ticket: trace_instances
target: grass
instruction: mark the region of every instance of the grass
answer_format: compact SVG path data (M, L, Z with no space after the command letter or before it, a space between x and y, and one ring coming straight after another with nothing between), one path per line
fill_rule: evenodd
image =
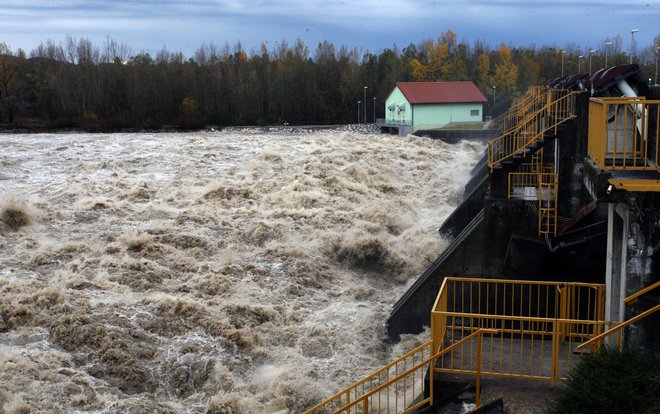
M484 122L477 122L475 123L450 123L446 125L439 129L460 130L482 130L485 124Z

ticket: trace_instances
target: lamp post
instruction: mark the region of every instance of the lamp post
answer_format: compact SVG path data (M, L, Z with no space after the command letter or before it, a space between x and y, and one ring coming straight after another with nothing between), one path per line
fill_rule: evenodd
M581 60L583 57L583 55L579 55L578 58L578 74L580 74L581 70Z
M608 54L609 46L613 44L611 43L613 42L609 41L605 43L605 67L608 67Z
M357 103L357 109L358 107L357 114L357 122L359 125L360 121L360 107L361 101L358 100Z
M660 52L660 47L656 47L656 51L655 68L655 84L657 87L658 83L658 55Z
M561 76L563 79L564 75L564 56L565 52L562 48L560 51L561 55Z
M494 85L492 86L493 90L493 107L495 106L496 100L496 85Z
M630 62L628 63L632 64L634 59L634 34L640 31L638 30L640 29L632 29L631 32L631 47Z
M363 120L366 125L366 116L367 104L366 95L368 87L366 86L364 86L364 118Z
M373 97L373 115L374 125L376 122L376 97Z
M591 49L589 51L589 75L593 74L592 73L592 57L593 53L597 52L597 50Z

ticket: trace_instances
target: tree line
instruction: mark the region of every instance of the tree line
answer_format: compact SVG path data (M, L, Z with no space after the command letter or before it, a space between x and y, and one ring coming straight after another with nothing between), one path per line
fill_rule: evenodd
M434 39L400 48L395 45L378 53L362 52L356 48L338 47L327 41L321 42L312 50L300 40L290 44L283 40L270 49L264 42L258 50L245 51L240 43L218 47L213 44L202 44L191 57L163 48L154 54L145 52L132 53L129 46L108 36L100 46L85 38L66 37L63 42L45 41L28 53L0 42L0 125L6 127L115 129L138 128L198 128L207 126L335 124L354 123L358 121L358 101L364 101L366 91L367 123L384 114L384 101L397 81L455 81L472 80L489 99L488 113L494 115L505 110L509 102L533 84L565 74L594 71L602 67L628 63L629 57L619 36L604 39L592 53L572 44L562 47L531 47L515 48L502 44L493 48L481 40L470 44L458 41L455 33L449 30ZM636 48L635 59L649 79L653 77L660 39L659 34L651 46Z

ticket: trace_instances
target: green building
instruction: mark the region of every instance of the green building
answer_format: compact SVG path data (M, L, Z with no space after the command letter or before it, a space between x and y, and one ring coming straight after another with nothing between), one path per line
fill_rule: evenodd
M387 98L385 106L385 119L380 122L381 131L402 134L411 133L417 130L439 128L450 123L482 122L484 118L483 107L487 100L472 81L463 81L461 82L397 82L394 88Z

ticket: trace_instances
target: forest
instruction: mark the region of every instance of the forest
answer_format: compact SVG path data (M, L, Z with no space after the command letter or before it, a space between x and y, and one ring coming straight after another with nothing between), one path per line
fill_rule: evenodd
M631 53L619 36L606 38L587 50L576 45L513 47L503 44L493 47L481 40L470 44L457 41L457 34L448 29L436 39L400 47L394 45L376 54L323 41L312 48L299 40L293 43L284 40L270 47L265 41L258 50L245 51L241 44L218 46L212 43L202 45L190 56L164 48L154 53L144 52L132 53L130 46L109 36L99 45L84 37L68 36L62 41L45 40L31 51L13 50L10 45L0 42L0 127L6 129L51 130L65 128L77 128L89 130L170 129L257 125L322 125L356 123L358 119L358 102L367 99L366 123L383 116L385 100L397 81L474 81L489 101L485 114L493 116L506 110L509 102L532 85L544 80L574 73L588 73L609 65L628 64ZM634 60L642 67L642 77L653 78L656 71L660 40L659 34L650 45L632 45Z

